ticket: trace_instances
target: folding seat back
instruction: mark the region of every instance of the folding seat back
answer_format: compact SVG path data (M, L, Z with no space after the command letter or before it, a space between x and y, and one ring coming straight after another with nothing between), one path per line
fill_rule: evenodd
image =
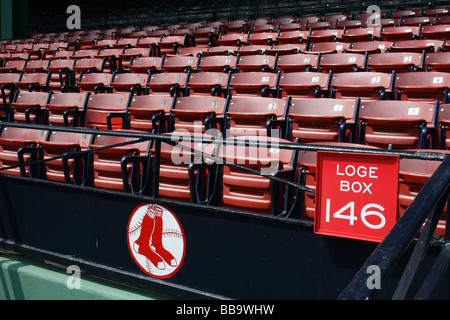
M11 60L5 62L4 66L0 67L0 73L17 72L22 72L27 62L26 60Z
M239 145L228 143L222 146L220 150L219 157L227 161L223 167L222 184L222 198L221 196L222 207L267 214L279 215L283 209L282 200L284 188L280 185L277 189L272 181L268 178L245 170L240 167L233 166L232 164L238 164L266 175L280 170L292 170L292 165L293 151L288 149L283 149L279 148L279 143L287 143L287 140L271 137L248 136L235 138ZM251 146L245 146L245 141L259 143L259 147ZM279 193L274 191L278 189Z
M242 33L240 32L245 33L249 31L251 26L250 22L247 20L232 20L231 22L230 20L226 26L226 31L228 34L231 33L238 33L236 32Z
M64 113L67 111L84 111L87 101L87 99L90 93L84 93L69 92L65 93L53 93L49 101L46 106L46 113L47 113L45 117L48 124L55 126L72 126L73 117L67 117L67 124L65 124L64 119Z
M127 109L129 120L129 128L133 130L138 130L147 132L151 132L156 129L153 125L153 118L157 115L168 115L173 106L174 98L168 94L166 95L133 95L130 99ZM162 130L163 132L167 131L167 128Z
M342 73L336 73L332 75L330 87L330 97L335 98L348 98L352 99L359 97L363 100L381 100L387 98L390 93L392 93L393 87L393 75L388 73L374 72L346 72Z
M17 93L14 100L11 104L13 109L14 116L14 121L20 123L42 123L42 119L41 112L46 105L49 99L50 95L48 92L31 92L23 91Z
M150 36L146 37L141 37L137 43L137 47L142 48L148 48L153 49L151 48L156 48L158 43L160 39L160 37L153 37Z
M277 32L251 32L248 37L248 41L250 45L272 45L275 41L278 34Z
M99 188L120 191L126 191L129 187L130 181L124 181L123 172L124 169L121 163L123 158L129 156L145 156L148 154L149 146L149 141L133 143L138 138L121 136L110 136L102 134L99 134L94 137L93 143L89 146L94 149L92 167L93 182L93 186ZM140 172L132 172L140 169L130 164L126 166L127 177L131 177L135 174L140 176ZM120 146L116 146L109 148L95 151L95 149L102 148L106 146L113 146L114 144L130 142L130 144Z
M280 44L299 44L307 40L308 34L309 36L309 31L299 30L281 30L278 35L276 39L277 43Z
M249 36L248 33L226 33L221 36L217 41L219 46L239 46L243 45L248 44L248 40Z
M387 41L362 41L360 42L353 42L349 47L345 49L345 52L356 53L361 53L363 54L367 52L368 54L377 53L384 53L391 48L393 42Z
M102 88L106 88L110 86L113 79L113 75L108 73L82 73L80 76L78 81L76 81L77 90L80 92L91 92L93 93Z
M332 53L328 54L322 54L319 59L318 66L319 71L326 72L331 72L329 71L338 72L365 71L366 67L367 56L365 54L353 53Z
M333 99L329 98L311 99L293 98L290 102L287 117L288 121L287 138L293 141L298 138L302 143L325 142L354 142L356 131L355 129L359 107L359 99L349 100L351 99Z
M350 43L340 42L319 42L317 43L312 43L309 51L306 51L306 53L312 53L316 54L321 53L325 54L326 53L341 53L347 50L351 45Z
M389 27L384 27L381 32L381 36L384 41L392 41L409 40L413 40L419 37L419 33L420 31L419 27L415 26L387 26Z
M85 58L81 59L77 59L74 68L77 73L85 72L83 73L92 72L103 72L105 65L105 60L101 58Z
M51 74L49 86L52 91L61 91L63 86L73 86L75 82L75 71L74 73L75 59L55 59L50 61L47 69Z
M23 70L28 73L35 72L46 72L49 64L49 60L29 60Z
M203 51L203 56L208 57L206 56L226 55L228 56L235 53L238 54L235 52L239 49L238 45L220 45L222 46L211 47L209 48L205 51Z
M251 55L266 55L268 50L269 50L273 47L269 45L259 44L256 44L252 45L246 45L240 46L236 52L235 53L242 57L242 56Z
M420 149L427 148L434 145L434 131L436 127L436 112L437 104L429 103L419 103L411 101L362 101L359 113L359 143L385 148L390 145L395 149Z
M199 66L199 71L204 72L228 72L234 70L236 70L237 66L237 61L238 57L233 55L218 55L216 56L208 56L200 57L199 63L198 68Z
M125 38L119 38L116 43L115 42L112 46L115 48L131 48L136 47L138 39L137 38L133 38L127 37Z
M188 88L188 95L203 95L224 96L227 94L228 86L230 78L231 73L217 72L202 72L198 73L192 73L189 75Z
M48 72L34 72L32 73L24 73L17 84L19 90L31 91L32 90L45 91L49 92L49 86L51 74Z
M425 56L421 53L411 52L394 52L390 53L381 53L369 54L367 62L367 67L368 71L385 72L392 73L392 71L399 72L421 71L424 66L424 60Z
M397 100L420 101L426 101L433 102L438 99L442 103L447 103L449 100L450 74L446 72L430 72L424 71L421 72L397 73L395 81L395 87Z
M189 96L185 97L178 97L175 102L171 111L171 116L173 120L173 129L199 133L204 133L206 129L206 120L210 121L210 118L223 118L228 106L228 101L226 98L215 96Z
M280 56L282 55L297 54L301 53L306 50L307 44L305 43L303 44L276 44L274 45L270 48L266 50L266 54L272 55L276 55Z
M95 58L95 57L98 53L99 50L97 49L83 49L81 50L75 50L73 53L72 58L77 59L89 59Z
M114 113L121 113L125 114L126 109L129 97L129 94L115 93L106 93L104 94L91 94L88 99L83 121L82 126L88 128L97 128L103 130L111 129L115 130L123 128L124 124L123 118L109 117Z
M437 122L439 138L439 149L446 150L450 150L450 104L446 103L448 104L441 104L438 111L437 116Z
M237 64L239 72L266 72L275 71L277 62L277 57L269 55L245 55L239 57Z
M83 176L83 161L71 159L67 162L68 167L65 169L62 158L65 153L73 152L86 151L88 148L92 140L92 134L57 131L51 131L46 141L40 141L39 147L42 149L42 158L45 162L45 175L46 179L51 181L71 183L81 184Z
M164 58L160 57L138 57L132 59L129 66L133 73L134 72L139 73L158 72L162 71L162 65L164 61Z
M23 147L27 147L36 146L39 142L43 141L47 138L48 132L47 130L32 129L30 128L3 127L0 137L0 167L3 168L14 167L10 169L0 171L1 173L19 176L29 176L30 172L30 166L24 166L18 167L19 163L18 150ZM23 159L24 163L28 162L36 159L31 158L29 154L25 154Z
M282 128L286 119L286 115L288 103L288 99L260 97L233 97L230 101L226 114L227 122L227 134L230 136L272 136L272 128L273 129L278 131L278 136L283 136L282 130L280 131L280 123ZM277 133L275 130L273 134Z
M342 37L342 39L346 42L350 43L361 42L371 41L379 39L381 33L381 29L380 28L372 27L365 27L363 28L354 28L346 29L344 34L343 32Z
M113 48L115 43L117 43L118 39L98 39L95 44L92 45L93 48L100 49Z
M9 107L10 103L13 99L16 91L17 91L17 84L20 80L22 76L22 73L0 73L0 89L1 95L0 106L3 107Z
M279 80L277 73L265 72L243 72L241 73L235 73L231 75L230 84L230 89L232 97L239 96L262 96L266 97L270 96L272 92L277 89Z
M330 75L325 73L304 71L306 72L296 72L282 73L280 77L279 85L278 89L279 91L278 95L284 97L288 97L288 96L300 98L318 98L324 96L328 96L330 85Z
M149 89L149 94L169 94L173 95L177 94L179 96L184 94L185 92L188 80L188 73L180 72L169 72L167 73L161 73L151 74L147 85Z
M164 142L161 143L160 152L152 151L158 159L159 164L156 168L157 172L157 198L171 199L186 202L197 202L209 197L210 191L214 186L208 178L209 172L196 173L190 174L189 167L191 163L201 164L206 163L207 156L211 156L215 154L216 144L210 143L192 142L186 139L193 137L199 138L211 136L198 133L193 133L185 131L173 133L174 137L171 141L174 141L175 145ZM174 138L179 135L181 138ZM202 194L205 196L198 196Z
M166 57L163 64L163 71L166 72L181 72L196 71L198 68L198 59L197 57L187 56L172 56L170 57L166 56Z
M450 40L450 24L438 24L434 25L423 25L421 29L420 35L421 39L425 39L446 40L446 41Z
M430 71L450 72L450 52L433 52L431 53L426 53L425 58L425 70Z
M441 40L403 40L401 41L397 41L391 46L389 50L393 52L415 52L422 53L423 51L430 52L435 52L440 51L445 42Z
M119 92L126 93L143 91L145 88L148 81L149 75L146 73L119 73L114 74L111 81L110 85L113 92L117 93Z
M283 73L291 72L312 71L317 70L319 58L319 55L302 53L303 54L290 54L278 56L277 64L277 68Z
M415 17L406 17L402 19L402 25L405 26L421 26L423 27L429 25L436 25L437 21L436 17L417 16Z
M307 38L310 43L324 42L339 41L343 38L342 37L344 30L340 29L318 29L316 30L311 30L311 31Z

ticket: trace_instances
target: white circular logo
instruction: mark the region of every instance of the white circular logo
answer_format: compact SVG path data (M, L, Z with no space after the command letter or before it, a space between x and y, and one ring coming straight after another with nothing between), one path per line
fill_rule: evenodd
M127 237L129 250L131 255L138 266L149 276L161 279L169 278L176 274L180 268L183 262L185 253L185 236L182 228L176 216L170 210L163 206L158 204L144 204L135 209L129 220L127 231Z

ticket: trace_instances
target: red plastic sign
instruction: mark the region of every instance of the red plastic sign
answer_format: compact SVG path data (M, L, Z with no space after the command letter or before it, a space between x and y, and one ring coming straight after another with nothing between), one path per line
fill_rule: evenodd
M315 233L320 234L377 242L381 242L396 222L397 218L398 184L399 157L388 155L376 155L349 153L318 152L317 157Z

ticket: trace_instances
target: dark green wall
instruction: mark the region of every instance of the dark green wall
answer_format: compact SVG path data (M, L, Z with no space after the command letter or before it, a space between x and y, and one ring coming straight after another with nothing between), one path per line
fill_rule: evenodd
M11 39L22 38L27 36L28 13L28 0L0 0L1 2L0 16L1 24L0 30L1 32L1 39Z

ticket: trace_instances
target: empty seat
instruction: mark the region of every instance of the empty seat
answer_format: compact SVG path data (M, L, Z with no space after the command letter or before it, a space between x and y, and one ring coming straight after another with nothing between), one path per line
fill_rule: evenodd
M230 136L272 136L272 133L277 133L277 137L283 136L285 127L286 115L288 104L288 99L259 97L233 97L230 101L229 106L226 112L227 124L227 134ZM279 131L272 132L271 129Z
M212 125L212 119L208 118L221 118L223 121L224 114L228 106L228 101L226 98L214 96L189 96L185 97L181 97L177 98L171 111L171 115L174 130L180 130L199 133L204 133L206 129L206 121L208 120ZM225 129L219 126L219 130ZM215 123L213 128L217 127Z
M88 97L91 93L84 93L69 92L65 93L53 93L49 101L46 106L46 114L45 118L48 124L56 126L64 126L64 114L66 111L83 110L84 112ZM73 117L67 117L67 126L73 126Z
M321 53L325 54L326 53L341 53L347 50L351 45L350 43L340 42L319 42L317 43L312 43L309 51L306 51L306 53L314 53L316 54Z
M392 41L409 40L413 40L419 38L419 34L420 30L418 26L393 26L395 27L387 26L389 27L384 27L381 32L381 36L383 41Z
M79 92L90 92L94 93L95 91L106 87L110 87L113 75L109 73L93 73L82 73L79 78L76 82L76 90Z
M319 71L323 71L328 73L329 71L338 72L364 71L365 71L366 67L366 55L357 53L331 53L329 54L322 54L318 61L318 67Z
M26 60L10 60L5 62L4 66L0 67L0 73L17 72L22 72L27 62Z
M189 39L188 35L171 35L173 36L168 36L162 37L158 44L160 55L172 54L176 54L179 48L181 47L192 46L192 44Z
M437 115L437 122L439 139L439 143L438 145L439 149L446 150L450 150L450 104L441 104L439 107Z
M129 128L133 130L138 130L147 132L151 132L156 129L153 125L153 119L155 115L168 115L173 106L174 98L168 94L166 95L136 95L132 96L127 107L127 111L129 120ZM168 127L165 127L160 130L164 132L168 131Z
M215 187L208 182L208 171L204 174L203 173L192 174L193 182L190 182L189 165L192 163L200 164L204 163L206 158L203 154L211 156L215 154L216 145L212 143L207 143L191 142L185 139L191 137L201 138L210 136L199 133L192 133L185 131L174 133L175 136L187 137L181 139L180 143L176 137L171 140L174 141L175 145L163 142L161 144L160 152L153 151L158 159L159 164L156 168L158 178L157 191L157 198L169 199L187 202L203 200L203 197L198 198L197 195L202 192L208 199L210 192L205 189Z
M390 53L381 53L369 54L367 62L367 67L368 71L386 72L391 73L393 72L391 71L402 72L419 71L423 70L424 64L424 56L422 53L410 52L394 52Z
M345 52L357 53L361 53L363 54L367 52L368 54L377 53L384 53L388 50L389 50L392 45L392 42L386 41L364 41L360 42L355 42L345 49Z
M83 133L78 133L58 131L51 131L46 141L40 141L39 147L42 149L42 158L45 162L45 178L51 181L71 183L82 184L84 166L88 164L83 162L79 159L71 159L67 161L67 168L64 167L62 156L68 152L73 152L86 151L91 143L92 135ZM52 158L62 157L58 159L54 159Z
M271 72L275 71L277 62L277 57L269 55L245 55L243 56L239 56L237 63L238 68L240 72L259 72L257 71L266 72Z
M433 147L434 143L434 131L436 127L435 118L437 104L429 103L419 103L411 101L362 101L359 113L359 143L385 148L391 145L395 149L420 149Z
M281 143L285 143L289 141L272 137L253 137L237 137L238 145L228 143L220 148L220 157L230 163L223 166L222 187L222 196L221 202L223 207L266 214L279 215L283 209L282 201L285 189L281 186L274 189L274 183L269 178L249 172L234 166L231 164L238 164L257 171L267 175L268 174L283 170L292 170L292 163L293 151L276 147ZM259 148L252 146L244 146L245 141L259 143ZM275 192L277 188L279 192Z
M363 100L383 100L391 97L393 90L393 83L394 79L392 74L377 72L345 72L343 73L336 73L332 75L330 87L330 97L335 98L348 98L353 99L359 97Z
M162 65L164 61L164 58L160 57L138 57L132 59L129 66L133 73L134 72L139 73L158 72L162 71Z
M152 52L150 48L146 48L128 47L130 48L125 48L121 54L119 56L121 60L123 69L128 69L130 66L130 61L135 58L142 57L149 57Z
M450 70L450 52L433 52L431 53L426 53L425 58L425 70L430 71L434 71L449 72Z
M87 128L97 128L102 130L106 130L110 129L115 130L124 128L126 123L126 109L129 97L129 94L115 93L107 93L103 94L91 94L88 99L85 110L81 111L67 111L64 116L66 118L70 116L78 117L80 125L79 126Z
M149 75L146 73L119 73L114 74L110 83L109 91L116 93L120 92L124 93L137 92L144 92L146 85L148 82Z
M330 74L315 72L306 72L290 72L281 74L278 89L278 96L286 97L288 96L306 98L319 98L323 96L328 96L330 87Z
M310 43L325 42L329 42L341 40L344 32L344 30L340 29L318 29L316 30L311 30L311 31L307 38Z
M172 96L176 94L179 96L181 95L185 95L188 79L188 73L180 72L169 72L167 73L161 73L151 74L147 85L149 89L149 94L171 94Z
M187 56L166 56L166 57L163 64L163 71L166 72L184 72L193 71L198 69L198 59L197 57Z
M55 59L50 61L47 70L51 73L51 77L50 81L49 86L52 91L61 91L63 86L73 86L75 81L75 75L74 71L75 61L74 59Z
M440 40L403 40L401 41L397 41L390 47L390 51L397 52L417 52L422 53L423 51L430 52L435 52L439 51L442 46L444 45L444 41Z
M13 117L15 122L24 123L42 123L43 108L45 107L49 99L50 95L48 92L31 92L23 91L17 93L11 105L13 109Z
M128 191L132 182L128 181L124 181L123 174L123 167L121 163L124 157L131 156L144 156L148 155L149 145L148 141L135 143L99 150L93 152L93 161L92 165L93 181L92 183L94 187L105 189L120 191ZM138 138L119 136L110 136L99 134L95 136L90 149L96 149L107 146L111 146L115 144L134 141ZM134 177L134 174L140 176L140 169L130 164L126 166L127 176L128 178Z
M450 25L448 24L438 24L436 25L423 25L420 33L421 39L427 39L446 40L450 40Z
M232 55L217 55L215 56L210 56L200 57L199 64L198 66L200 71L205 72L227 72L234 70L236 70L237 66L237 57Z
M24 73L20 79L20 81L16 83L19 90L31 91L34 90L40 91L44 91L48 92L50 90L49 86L51 75L49 72L34 72L32 73Z
M288 121L287 138L293 141L297 138L303 143L324 142L353 142L356 134L356 126L359 107L359 99L349 100L351 99L333 99L329 98L311 99L293 98L290 102L287 117Z
M273 95L277 89L278 83L278 76L276 73L266 72L244 72L240 73L235 73L231 75L230 84L230 92L232 96L263 96L267 97Z
M309 31L299 30L285 30L280 31L276 39L278 44L299 44L307 40L308 34L309 36Z
M375 28L368 27L364 28L354 28L346 29L345 33L342 34L342 38L344 41L349 43L362 42L378 40L380 36L381 30L380 28Z
M29 73L34 72L46 72L49 64L49 60L29 60L26 65L23 69L24 71Z
M231 73L217 72L211 72L207 72L193 73L189 75L188 88L187 95L203 95L224 96L228 93L228 86L230 78Z
M78 59L76 60L74 68L77 73L80 74L81 72L85 73L90 72L102 72L104 71L105 63L105 59L99 58L86 58L82 59Z
M0 107L1 107L5 108L10 106L10 102L13 100L15 93L17 89L17 84L20 80L23 74L19 73L0 73L0 90L2 97L0 101Z
M228 34L224 34L217 40L220 47L221 46L236 46L238 47L242 45L248 44L248 40L249 36L248 33L226 33Z
M0 164L1 168L15 167L10 169L0 171L1 173L19 176L30 176L30 167L28 166L16 167L19 165L18 150L23 147L36 146L41 141L45 140L47 138L48 130L42 130L26 128L3 127L0 137ZM29 154L25 154L23 160L24 163L35 160Z
M278 53L278 56L284 55L295 54L301 53L306 50L307 44L275 44L270 48L266 50L266 54L273 55L277 55Z
M273 45L277 37L278 33L276 32L260 32L254 33L256 32L251 32L248 37L248 41L249 45Z
M445 72L430 72L425 71L421 72L397 73L395 83L396 96L398 100L408 100L433 102L438 99L442 103L447 103L449 100L450 74Z
M282 73L291 72L309 71L313 71L317 70L319 58L319 55L302 53L303 54L290 54L278 56L277 67Z

